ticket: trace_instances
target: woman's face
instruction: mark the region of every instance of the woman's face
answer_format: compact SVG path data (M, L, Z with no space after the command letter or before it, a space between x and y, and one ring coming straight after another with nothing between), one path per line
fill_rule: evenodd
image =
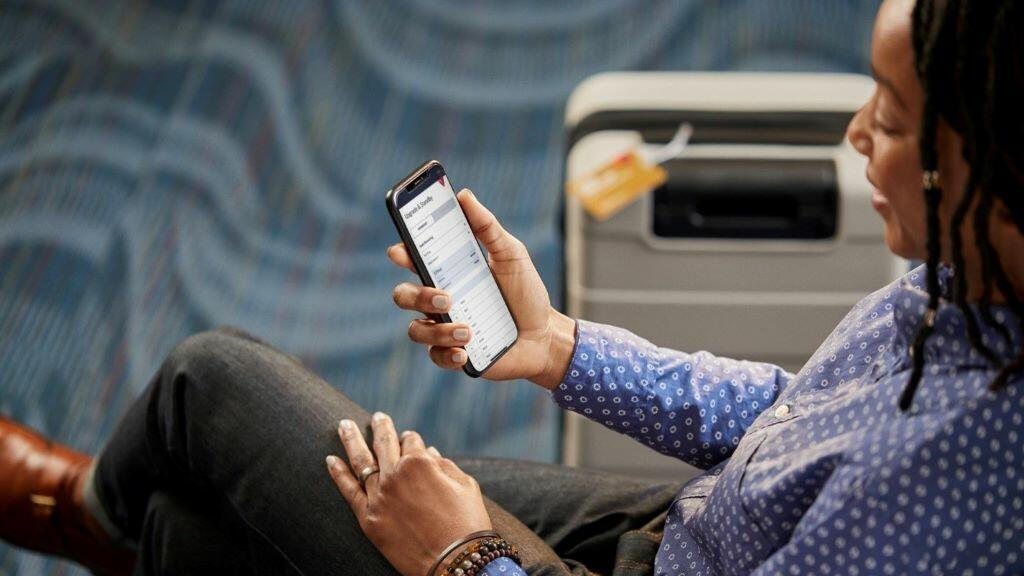
M871 204L884 220L886 245L894 254L910 259L926 260L927 225L919 146L923 108L923 92L914 67L914 52L911 39L912 13L915 0L884 0L875 24L871 53L876 89L872 97L856 115L848 128L847 136L852 145L868 159L867 177L874 188ZM939 160L939 183L942 189L942 197L938 208L940 224L940 258L949 262L951 253L948 231L969 179L970 169L962 156L963 138L944 121L939 120L936 131L936 148ZM989 220L989 241L1020 299L1024 298L1024 237L1003 204L997 200ZM975 207L971 207L961 231L964 265L962 273L968 280L967 300L977 300L983 285L981 256L971 224ZM995 303L1005 299L997 290L992 296Z
M881 7L875 24L871 53L872 67L877 83L873 96L855 116L848 128L847 137L856 150L868 158L867 178L873 186L872 205L885 221L885 243L892 252L905 258L922 259L926 256L926 226L919 144L923 92L916 76L911 38L911 14L915 0L886 0Z

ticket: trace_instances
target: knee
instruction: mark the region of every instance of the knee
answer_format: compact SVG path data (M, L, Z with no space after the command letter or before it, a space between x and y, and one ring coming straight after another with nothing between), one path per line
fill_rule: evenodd
M217 328L197 333L187 337L176 345L168 355L167 362L175 366L198 366L216 364L226 357L244 355L251 352L254 345L267 345L254 336L236 327L230 326L223 326Z
M222 347L234 347L240 344L253 343L269 346L268 343L254 335L238 327L229 325L224 325L191 335L181 342L179 346L187 345L191 341L196 341L200 342L205 346L213 348Z
M261 366L277 357L286 356L254 336L236 327L221 327L192 335L177 344L168 355L161 369L161 378L166 382L173 382L175 386L187 385L191 387L200 386L204 388L237 388L259 379L253 377L253 371L259 371Z

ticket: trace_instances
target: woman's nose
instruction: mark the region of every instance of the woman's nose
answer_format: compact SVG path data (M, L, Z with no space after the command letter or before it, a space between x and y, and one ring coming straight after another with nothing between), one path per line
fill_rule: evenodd
M854 116L847 128L847 138L850 143L858 152L866 157L870 158L872 150L872 141L866 119L868 106L864 105Z

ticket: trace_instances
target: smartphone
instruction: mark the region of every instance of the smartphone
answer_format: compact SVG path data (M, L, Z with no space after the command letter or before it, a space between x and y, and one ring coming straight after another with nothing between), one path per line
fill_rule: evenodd
M386 197L388 211L415 265L416 271L424 285L443 289L451 295L452 303L448 313L431 315L435 321L465 323L471 327L471 338L465 347L469 358L463 368L469 376L478 377L511 348L518 338L518 331L510 311L490 269L482 249L475 237L457 199L453 188L441 164L434 159L418 168L388 191Z

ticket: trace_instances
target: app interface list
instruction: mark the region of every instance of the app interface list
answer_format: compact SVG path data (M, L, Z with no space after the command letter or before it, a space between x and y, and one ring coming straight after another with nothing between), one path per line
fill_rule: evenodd
M516 339L516 327L480 248L459 205L449 181L443 176L398 209L435 286L448 292L452 298L452 306L449 313L453 321L469 324L472 332L471 340L465 347L473 366L478 369L486 368L497 354Z

